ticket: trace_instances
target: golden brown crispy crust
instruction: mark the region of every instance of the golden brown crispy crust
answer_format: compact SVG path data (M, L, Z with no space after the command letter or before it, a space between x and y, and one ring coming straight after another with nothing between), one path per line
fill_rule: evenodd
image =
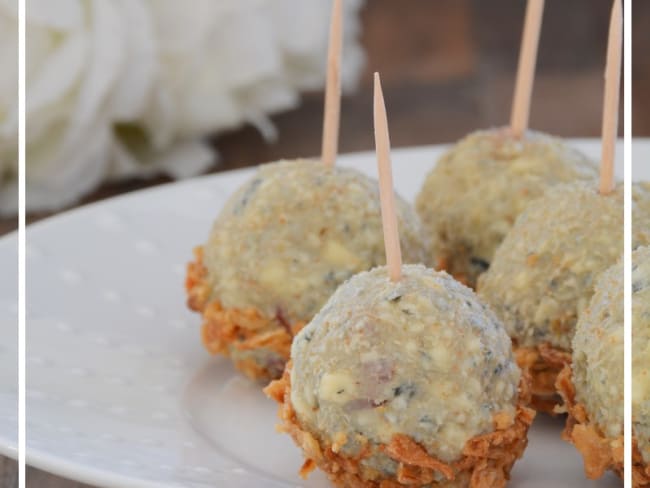
M650 488L650 465L645 462L638 447L637 440L633 435L632 444L632 466L633 472L632 474L633 488Z
M575 388L572 382L572 370L571 365L567 363L557 378L556 387L564 402L564 406L559 410L564 411L568 414L566 424L562 436L567 441L572 443L583 456L585 474L590 479L598 479L609 469L622 478L623 473L624 441L622 435L614 439L609 438L591 421L584 405L576 401L575 394Z
M529 401L529 377L524 373L520 384L518 405L515 417L504 414L495 415L495 432L471 438L465 445L462 459L449 464L430 456L422 446L406 435L394 435L389 444L374 446L360 435L356 440L363 446L358 455L351 457L340 452L340 447L346 442L343 434L336 436L334 444L318 439L300 426L290 400L290 376L291 362L288 362L281 379L271 382L264 392L280 404L279 416L282 421L279 430L290 435L303 452L306 460L299 472L304 478L317 466L326 473L331 482L337 486L355 488L397 488L407 486L444 486L454 481L462 481L462 485L471 488L499 488L505 486L514 462L521 457L527 444L527 432L536 412L526 407ZM389 478L384 474L365 465L361 461L377 452L382 452L398 462L397 476Z
M558 413L554 410L561 402L561 398L556 389L557 376L566 364L571 364L571 354L563 350L555 348L548 343L543 343L535 347L519 347L513 342L513 347L516 360L521 369L529 371L531 378L531 405L535 410L553 415Z
M209 299L210 293L210 286L207 279L208 274L207 269L203 264L203 248L200 246L193 249L194 261L188 262L185 283L185 287L187 294L187 304L190 309L198 312L202 312Z
M203 263L203 247L198 247L194 250L195 260L188 264L185 285L187 293L187 304L189 308L202 314L203 320L201 332L202 342L210 353L232 357L236 367L252 379L267 381L278 377L281 373L284 364L261 364L249 355L243 354L249 351L264 350L273 353L274 357L281 357L283 363L288 360L293 337L305 324L301 322L288 323L286 318L279 316L272 318L265 317L257 309L224 309L219 301L210 299L211 291L207 270Z
M457 269L460 266L453 266L458 262L462 262L463 258L458 256L456 252L453 256L439 256L437 260L435 270L444 271L451 275L455 279L461 283L475 290L477 283L477 276L471 276L468 272Z

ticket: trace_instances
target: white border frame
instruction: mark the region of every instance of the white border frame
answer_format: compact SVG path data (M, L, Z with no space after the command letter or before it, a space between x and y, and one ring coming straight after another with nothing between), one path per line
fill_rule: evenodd
M628 183L624 186L624 331L624 437L626 441L624 447L624 487L632 487L632 387L631 383L632 373L632 335L631 312L631 298L632 288L631 284L632 218L632 90L632 0L624 0L623 31L624 35L623 70L623 105L624 111L623 122L624 144L624 182Z
M25 443L26 439L25 394L25 350L26 294L25 239L25 200L26 194L25 177L25 48L26 0L18 0L19 23L18 28L18 89L19 157L18 186L19 219L18 236L18 458L19 488L25 488ZM627 441L625 447L625 470L624 483L627 488L632 486L631 431L631 363L632 342L631 319L631 184L625 186L625 221L624 236L625 248L624 253L625 275L625 342L624 346L625 356L624 370L625 374L624 392L625 396L624 409L625 415L624 434ZM632 181L632 36L632 0L624 0L624 53L623 62L624 96L623 100L624 110L624 177L626 182Z
M25 464L26 446L26 417L25 413L26 389L26 371L25 360L26 342L25 338L26 328L26 295L25 234L26 218L25 204L26 200L25 131L25 64L26 42L26 0L18 0L18 10L19 14L18 27L18 108L19 142L18 199L19 207L18 216L19 220L18 235L18 350L18 474L19 488L26 488L26 468Z

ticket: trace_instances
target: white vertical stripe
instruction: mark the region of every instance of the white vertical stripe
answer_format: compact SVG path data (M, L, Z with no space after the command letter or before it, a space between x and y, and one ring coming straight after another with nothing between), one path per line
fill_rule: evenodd
M625 184L624 195L625 210L624 231L624 281L625 287L624 324L624 438L626 442L625 449L624 472L624 487L632 487L632 458L631 454L632 424L632 395L631 388L632 344L631 303L631 252L632 242L631 238L632 214L632 89L632 0L624 0L624 58L623 65L624 95L623 99L624 109L624 180Z
M19 488L25 488L25 452L26 442L25 391L25 331L26 319L25 254L25 157L25 31L26 22L25 0L18 0L19 23L18 28L18 98L19 144L18 155L19 159L18 184L18 216L19 220L18 237L18 357L18 465Z

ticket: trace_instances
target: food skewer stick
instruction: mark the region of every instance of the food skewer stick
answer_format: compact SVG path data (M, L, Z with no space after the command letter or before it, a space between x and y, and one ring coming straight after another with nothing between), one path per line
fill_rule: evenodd
M395 201L392 176L389 135L386 111L379 73L374 73L374 126L376 150L378 164L382 220L387 264L391 281L396 282L401 279L402 260L397 219L395 209Z
M622 8L620 0L614 0L610 21L608 45L605 75L605 81L602 128L602 147L599 190L601 194L606 195L614 190L614 181L613 172L615 152L615 143L618 131L618 116L622 50Z
M340 66L343 40L342 19L342 0L334 0L331 15L327 67L322 144L322 160L325 165L330 167L334 165L337 157L340 119L341 91Z
M535 74L535 70L544 6L544 0L528 0L519 58L518 69L512 107L510 129L515 138L521 138L527 130L529 121L532 92Z

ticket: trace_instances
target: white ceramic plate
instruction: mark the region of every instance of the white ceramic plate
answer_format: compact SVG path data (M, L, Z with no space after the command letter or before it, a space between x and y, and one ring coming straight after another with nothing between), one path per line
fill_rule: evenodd
M103 486L264 487L328 486L323 474L317 472L306 482L296 476L302 457L287 436L275 434L276 405L264 397L259 388L240 377L225 360L208 356L199 342L199 317L186 309L183 287L184 270L194 245L204 242L210 226L229 194L251 174L252 169L215 175L138 192L82 208L29 227L28 236L27 456L29 464L78 480ZM580 455L560 439L561 421L541 417L535 422L524 459L515 466L511 487L524 488L555 486L600 487L616 485L611 476L596 483L584 480ZM443 148L439 146L394 151L395 183L400 193L412 201L424 177ZM0 391L10 393L0 396L0 441L3 452L11 452L15 445L15 424L10 413L15 404L15 381L7 372L16 352L3 344L0 354ZM8 334L16 311L11 287L0 288L3 334ZM372 175L376 173L373 153L342 156L340 164L354 166ZM11 237L0 240L0 269L12 261L16 250ZM599 143L584 140L572 142L597 158ZM636 148L650 155L650 143Z
M17 252L17 236L15 233L0 239L0 453L13 458L17 458L17 411L18 405L17 394L18 374L17 370L18 364L17 334L18 330L18 306L17 279L18 275Z

